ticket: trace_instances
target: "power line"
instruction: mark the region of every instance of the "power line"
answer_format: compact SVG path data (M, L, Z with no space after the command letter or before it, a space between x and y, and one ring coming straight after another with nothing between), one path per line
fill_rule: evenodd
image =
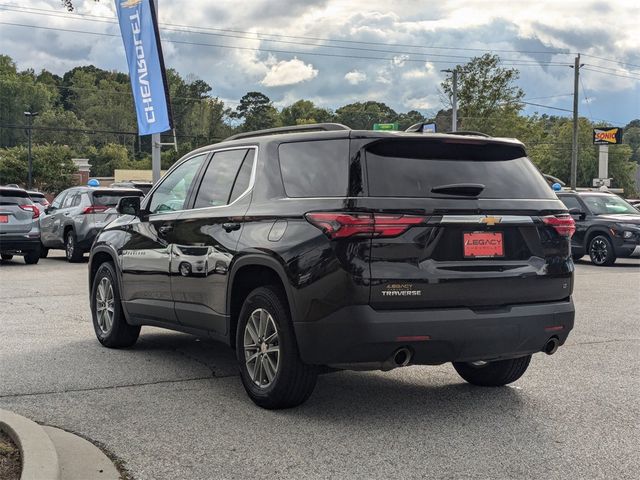
M637 71L631 71L627 69L620 69L607 67L599 65L589 64L588 63L583 65L594 67L605 71L617 72L621 72L625 74L638 75L640 75L640 71L636 72Z
M288 50L270 49L236 46L196 42L183 41L163 38L163 41L176 44L222 48L249 51L255 51L269 53L278 53L298 55L307 55L327 57L345 58L363 60L377 60L392 61L393 57L380 57L356 55L349 55L319 52L292 51ZM120 37L120 35L101 32L96 32L80 30L41 26L8 22L0 22L1 25L5 25L54 31L60 31L70 33L86 34L97 36ZM541 66L556 65L549 63L521 63L516 61L509 63L502 63L506 66L531 66L536 67ZM459 62L437 60L428 62L438 64L456 64ZM413 59L409 58L404 60L408 62L416 62L423 63L427 60L423 59ZM569 64L558 64L557 65L566 66Z
M599 70L585 66L581 68L584 70L602 74L616 77L621 78L625 78L635 80L640 80L640 77L631 76L627 75L622 75L610 72Z
M265 36L283 38L352 44L385 46L394 48L399 47L404 47L420 49L430 49L464 51L489 52L511 53L534 54L556 54L561 55L574 54L565 50L554 48L553 50L539 51L500 49L491 49L460 47L436 46L430 46L410 44L392 44L384 42L380 42L349 40L317 37L288 35L256 32L243 30L227 29L160 22L159 25L166 27L176 27L190 29L195 33L204 33L194 31L193 29L205 30L217 32L222 32L248 34L254 36ZM50 9L44 9L32 7L23 7L14 5L0 4L0 7L6 10L27 13L43 12L48 15L52 15L64 18L84 17L111 21L111 17L97 15L73 13L67 14ZM333 46L337 48L342 48L344 47Z
M256 37L256 35L246 36L218 33L203 32L190 29L175 28L164 26L163 30L167 30L176 32L221 37L259 41L274 42L309 47L330 48L383 53L391 53L399 55L416 55L446 58L458 58L466 61L471 60L472 57L460 55L398 51L391 51L388 49L381 49L331 45L315 44L291 41L263 38ZM0 9L10 11L35 15L42 15L64 18L117 25L117 21L108 19L102 20L91 18L83 18L90 15L77 14L73 16L68 16L57 13L44 13L10 9L0 5ZM538 65L540 63L535 60L517 59L502 59L502 61L507 61L525 62ZM546 62L545 65L565 65L564 63L556 62Z
M582 89L583 96L589 112L589 117L591 120L593 116L591 110L590 105L590 101L587 97L586 89L583 82L582 77L579 77L580 82Z
M633 67L640 68L640 65L626 62L620 60L603 57L589 54L582 54L583 56L597 59L608 62L621 64L622 65L627 65Z

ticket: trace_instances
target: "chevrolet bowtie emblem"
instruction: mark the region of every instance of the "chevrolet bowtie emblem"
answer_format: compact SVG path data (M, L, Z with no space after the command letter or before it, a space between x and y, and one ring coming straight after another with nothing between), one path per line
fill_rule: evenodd
M488 226L493 226L501 222L501 217L486 216L488 217L484 217L479 221L482 223Z

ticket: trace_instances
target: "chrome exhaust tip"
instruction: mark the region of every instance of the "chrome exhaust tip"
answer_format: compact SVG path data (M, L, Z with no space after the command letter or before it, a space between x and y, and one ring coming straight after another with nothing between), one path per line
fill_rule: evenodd
M553 355L557 350L560 344L559 340L555 337L551 337L544 346L543 351L545 353L548 355Z
M411 359L412 355L411 351L407 347L402 347L395 352L393 356L393 361L397 367L403 367L408 365Z

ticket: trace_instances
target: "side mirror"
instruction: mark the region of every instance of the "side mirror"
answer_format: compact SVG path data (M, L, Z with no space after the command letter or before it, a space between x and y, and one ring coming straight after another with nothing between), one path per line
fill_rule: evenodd
M141 206L140 197L136 196L131 196L129 197L122 197L118 202L116 209L119 214L128 215L139 216L140 214Z
M573 208L569 210L569 214L574 217L576 217L580 220L582 220L586 218L586 216L585 212L584 212L578 208Z
M49 214L56 210L56 207L49 205L44 209L44 213L47 214Z

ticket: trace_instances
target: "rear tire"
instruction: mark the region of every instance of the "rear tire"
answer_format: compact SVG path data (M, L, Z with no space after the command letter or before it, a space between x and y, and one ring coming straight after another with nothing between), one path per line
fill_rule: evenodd
M65 253L67 261L71 263L76 263L81 261L83 257L83 251L78 247L76 237L73 231L71 230L66 233L65 239Z
M453 362L453 366L457 372L464 380L473 385L494 387L501 386L511 383L517 380L524 374L528 367L531 359L531 355L522 357L492 362L485 365L477 367L471 364L462 362Z
M40 252L39 250L35 250L29 252L24 255L24 260L26 264L37 264L40 258Z
M609 266L615 264L616 258L612 243L606 235L596 235L589 243L589 248L588 250L590 258L593 264L599 266Z
M11 254L1 254L0 257L3 260L8 260L6 261L13 259L13 255Z
M572 257L574 262L575 262L583 258L585 256L583 255L573 255Z
M129 325L126 321L122 307L116 273L113 266L109 261L100 265L93 280L90 301L94 329L99 342L106 347L113 348L131 347L137 341L140 331L140 326Z
M242 382L247 393L255 404L266 409L280 409L298 406L307 400L314 390L318 373L318 367L305 364L300 359L294 332L283 292L278 287L271 285L254 289L247 297L241 310L236 335L236 353L240 368Z
M42 244L41 243L40 254L40 258L45 258L48 256L49 250L49 249Z

